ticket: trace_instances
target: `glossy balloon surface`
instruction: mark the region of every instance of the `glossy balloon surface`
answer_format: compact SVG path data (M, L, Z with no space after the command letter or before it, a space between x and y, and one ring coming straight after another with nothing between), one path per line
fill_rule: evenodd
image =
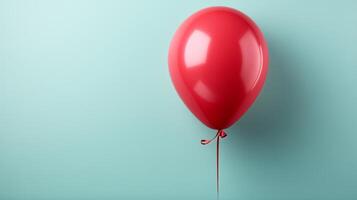
M229 127L238 120L248 109L252 104L260 92L265 81L268 68L268 53L267 46L262 33L254 22L240 11L226 7L210 7L197 12L184 21L175 33L170 45L168 61L171 78L179 95L186 105L194 115L210 128L217 129L223 129Z

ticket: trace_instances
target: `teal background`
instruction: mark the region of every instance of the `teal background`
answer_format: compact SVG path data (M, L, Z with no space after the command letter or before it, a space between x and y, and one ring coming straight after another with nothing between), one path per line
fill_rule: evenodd
M198 140L214 136L214 131L207 128L190 113L178 97L170 81L167 65L167 51L170 40L178 25L192 13L207 6L218 5L232 6L246 13L260 26L268 42L271 60L268 78L264 90L254 105L236 125L227 130L229 136L221 142L221 199L267 200L288 199L357 199L357 103L357 25L357 1L287 1L283 0L267 1L258 0L234 1L22 1L1 1L0 3L0 199L8 200L137 199L215 199L215 145L201 146Z

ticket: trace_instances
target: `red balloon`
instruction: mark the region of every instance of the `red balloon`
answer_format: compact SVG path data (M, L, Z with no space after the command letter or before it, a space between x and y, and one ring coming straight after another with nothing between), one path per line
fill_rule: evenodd
M268 51L266 43L262 33L257 26L248 16L237 10L226 7L210 7L197 12L184 21L176 32L170 44L168 60L170 75L176 90L181 98L192 113L206 125L211 128L221 130L227 128L236 122L245 113L255 100L262 88L265 81L268 69Z

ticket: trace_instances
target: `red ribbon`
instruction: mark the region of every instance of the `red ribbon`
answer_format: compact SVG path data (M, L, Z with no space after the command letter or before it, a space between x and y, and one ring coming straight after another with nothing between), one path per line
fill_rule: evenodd
M216 181L217 193L217 197L219 197L219 144L220 138L224 138L228 135L223 131L225 130L218 130L217 133L214 138L213 138L209 140L205 139L201 140L201 144L204 145L206 145L210 143L215 140L217 141L216 144Z

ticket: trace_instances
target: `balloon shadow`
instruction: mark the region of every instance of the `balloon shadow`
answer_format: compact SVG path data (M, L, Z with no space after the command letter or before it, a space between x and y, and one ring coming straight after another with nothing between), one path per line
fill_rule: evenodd
M254 104L241 120L228 130L229 136L228 148L239 148L240 155L247 156L261 160L274 159L279 159L291 157L293 153L301 147L302 141L304 136L298 132L298 127L303 118L304 108L303 88L299 87L298 72L299 69L298 54L295 49L290 47L288 43L284 43L270 34L266 34L266 38L268 42L270 59L268 76L264 88Z

